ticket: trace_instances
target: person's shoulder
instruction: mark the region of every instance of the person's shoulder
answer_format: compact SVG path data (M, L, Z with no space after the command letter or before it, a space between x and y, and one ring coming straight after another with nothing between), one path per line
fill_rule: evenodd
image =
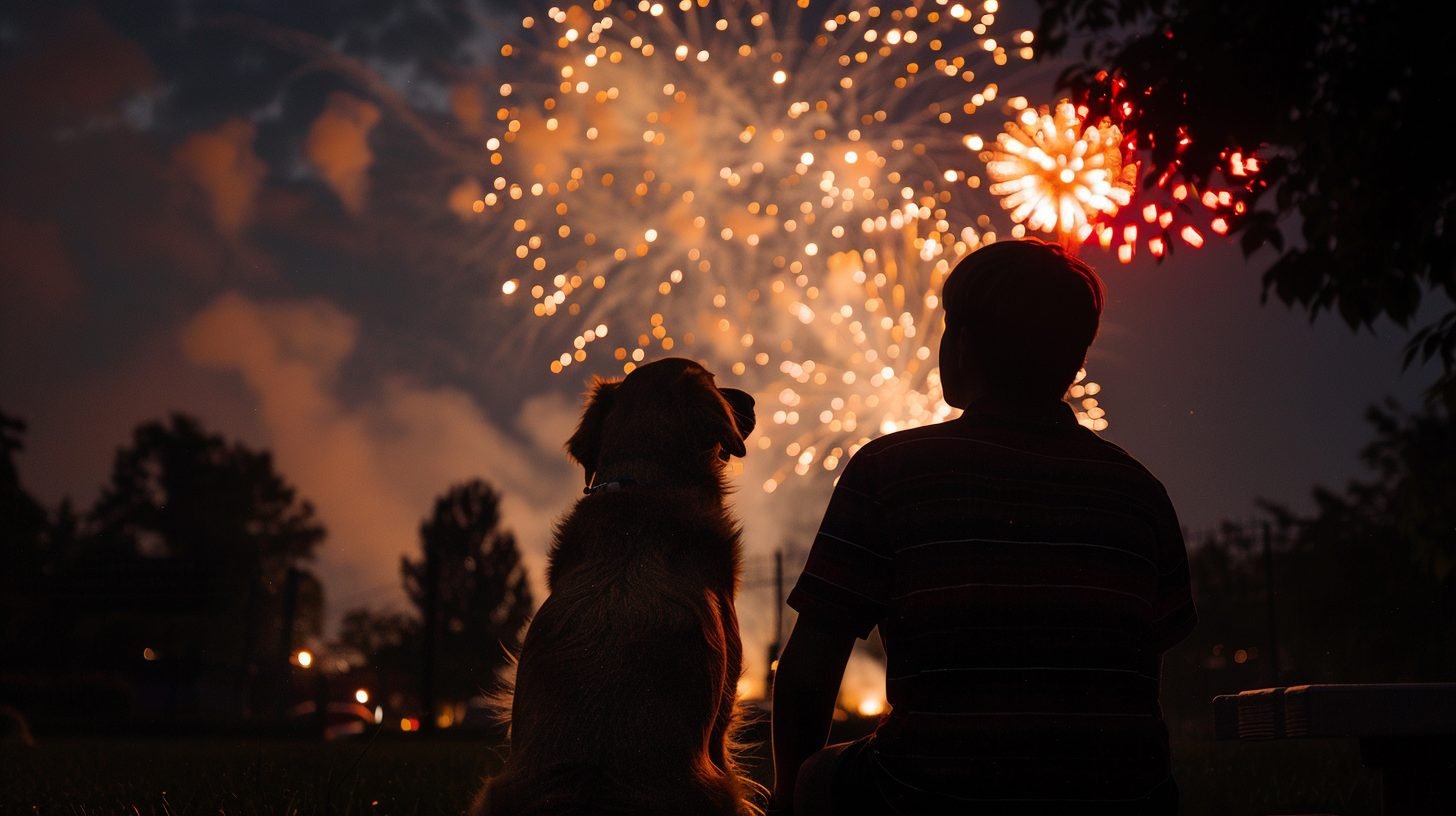
M934 444L954 435L953 423L943 422L894 431L872 439L856 450L852 457L868 459L887 454L902 453L929 444Z
M1167 493L1161 481L1146 464L1122 447L1094 432L1086 429L1084 438L1088 447L1101 458L1124 467L1140 481L1146 482L1149 486L1165 494Z

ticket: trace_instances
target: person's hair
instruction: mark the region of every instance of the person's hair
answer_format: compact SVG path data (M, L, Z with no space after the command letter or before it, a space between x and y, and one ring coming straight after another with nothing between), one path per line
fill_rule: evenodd
M942 293L947 329L969 332L965 364L973 366L990 393L1010 392L1027 396L1059 398L1075 378L1096 335L1103 306L1103 287L1095 270L1060 246L1034 238L996 242L974 251L959 262L944 283Z

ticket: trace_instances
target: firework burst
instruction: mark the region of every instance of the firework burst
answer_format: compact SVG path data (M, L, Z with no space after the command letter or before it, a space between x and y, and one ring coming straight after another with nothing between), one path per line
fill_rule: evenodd
M1148 151L1139 145L1136 131L1126 126L1136 112L1131 101L1122 100L1109 108L1118 116L1101 116L1091 125L1088 106L1061 100L1053 111L1024 109L1007 123L994 148L983 153L992 194L999 195L1014 221L1028 229L1056 235L1063 244L1074 249L1090 241L1115 252L1122 263L1131 263L1141 244L1155 257L1164 257L1175 238L1193 248L1202 248L1208 234L1227 235L1235 219L1245 213L1245 195L1257 181L1259 159L1235 150L1224 151L1217 176L1202 183L1182 178L1176 158L1170 166L1155 167Z
M484 141L494 177L481 180L475 206L494 244L508 242L516 262L501 290L543 319L566 313L575 336L541 328L562 321L538 320L538 333L566 341L550 362L555 371L586 360L601 345L602 327L628 339L607 347L626 369L648 352L697 345L696 314L720 291L745 292L773 278L791 281L821 275L824 258L862 245L864 233L908 205L931 214L932 240L947 245L984 237L975 229L952 229L952 188L969 191L980 182L963 171L968 157L962 138L970 116L996 100L999 88L988 76L1014 59L1030 59L1030 32L1014 31L995 39L997 0L971 7L942 1L809 11L792 1L770 10L745 2L640 3L625 7L601 0L591 7L569 6L524 21L524 43L505 46L495 110L498 131Z
M980 148L971 117L987 108L998 123L1008 101L991 77L1014 60L1032 59L1030 31L995 32L997 0L971 7L937 0L813 11L792 0L769 11L751 2L694 0L668 6L644 1L624 8L599 0L592 6L563 7L524 21L522 42L505 45L493 105L495 132L482 134L490 173L463 186L456 209L472 213L486 246L510 248L499 286L506 301L533 314L515 348L556 345L547 362L556 373L608 359L624 373L661 352L695 356L739 376L757 395L766 417L755 444L785 456L763 487L771 491L791 474L832 473L872 436L949 417L933 361L942 324L937 309L941 282L957 258L996 238L993 202L970 166ZM1095 401L1078 409L1084 425L1106 427Z
M1137 171L1136 164L1123 164L1121 131L1107 119L1087 125L1071 103L1063 100L1053 111L1024 109L996 139L996 149L984 153L991 193L1002 197L1002 207L1009 211L1012 220L1034 231L1056 234L1065 245L1076 246L1092 235L1094 218L1114 215L1130 202Z

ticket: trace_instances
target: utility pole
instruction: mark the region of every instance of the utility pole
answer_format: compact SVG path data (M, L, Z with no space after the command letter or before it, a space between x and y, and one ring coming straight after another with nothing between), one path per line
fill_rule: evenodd
M1266 606L1267 640L1269 652L1269 663L1270 687L1278 687L1281 681L1280 658L1277 631L1275 595L1275 582L1272 547L1272 535L1270 523L1266 521L1262 523L1262 544L1266 583Z

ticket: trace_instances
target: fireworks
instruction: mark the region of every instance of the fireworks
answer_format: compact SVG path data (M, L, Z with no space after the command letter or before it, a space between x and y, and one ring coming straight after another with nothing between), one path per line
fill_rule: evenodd
M983 153L992 194L1003 196L1002 204L1014 221L1036 231L1055 234L1072 249L1094 239L1103 249L1114 249L1121 263L1131 263L1141 242L1155 258L1165 256L1174 237L1193 248L1203 247L1208 233L1227 235L1233 220L1245 212L1243 197L1259 172L1259 159L1233 150L1224 152L1220 176L1201 186L1179 177L1178 165L1154 169L1138 145L1135 131L1125 134L1109 115L1088 126L1089 109L1062 99L1053 112L1022 110L997 139L997 149ZM1125 99L1110 108L1127 121L1136 110Z
M507 242L515 261L501 292L528 303L536 317L570 316L574 332L551 360L557 372L607 349L627 368L656 349L684 351L703 342L700 315L715 295L763 289L772 278L805 291L819 284L824 258L863 246L866 234L909 206L932 226L925 239L948 246L985 237L972 228L952 229L952 188L971 191L981 180L964 170L972 157L961 142L968 118L997 99L998 85L985 77L1015 59L1031 59L1030 31L1010 31L1002 43L994 35L997 4L904 3L813 13L792 2L768 11L756 4L699 0L666 6L645 1L626 8L601 0L591 7L569 6L523 21L528 43L505 45L494 107L497 131L484 139L493 178L482 179L474 205L495 246ZM773 371L783 351L749 344L730 357ZM755 314L738 337L754 336L753 323L775 317ZM615 347L602 344L600 327L614 332Z
M780 448L790 464L782 465L762 486L771 493L791 472L802 476L817 468L832 473L872 436L945 420L953 411L942 399L939 372L933 361L943 325L939 311L939 289L950 269L950 260L972 249L958 242L948 251L937 241L927 240L916 218L897 211L888 220L887 229L868 235L867 247L839 252L826 259L821 284L813 292L775 285L778 311L791 315L801 324L794 333L801 356L784 355L778 366L779 377L767 386L767 418L756 444L763 450Z
M1237 151L1224 151L1223 164L1214 178L1204 185L1178 178L1175 167L1159 172L1152 184L1140 187L1135 205L1096 225L1094 232L1097 242L1105 249L1114 248L1121 263L1131 263L1140 243L1156 258L1164 257L1175 239L1192 248L1202 248L1210 234L1220 236L1228 234L1234 221L1246 212L1245 196L1261 168L1258 158Z
M1030 31L995 32L997 0L970 7L939 0L813 11L797 0L768 11L753 2L690 0L667 6L645 0L626 8L599 0L593 6L562 7L523 21L524 42L505 45L493 88L493 127L480 132L488 172L457 187L450 205L482 229L481 245L508 253L499 266L501 296L534 316L514 346L551 347L549 366L557 374L608 356L624 372L663 352L697 357L731 372L756 393L765 416L755 444L784 454L783 464L763 485L770 492L791 473L834 472L871 436L948 418L933 360L940 333L939 286L958 257L996 239L992 200L971 168L982 143L971 131L972 116L986 109L999 125L1006 106L1025 110L1025 97L1004 98L992 76L1014 61L1032 58ZM1124 202L1113 128L1075 134L1097 148L1080 156L1073 180L1091 195ZM1082 423L1105 428L1092 384L1078 384ZM1042 216L1034 203L1026 216L1040 225Z
M1024 109L996 139L996 149L983 154L991 184L989 192L1002 197L1002 204L1016 223L1023 223L1032 230L1057 234L1065 245L1074 246L1086 240L1093 232L1092 218L1114 215L1130 202L1137 171L1136 164L1122 162L1122 132L1107 119L1092 125L1084 125L1078 110L1068 100L1057 104L1055 111Z

